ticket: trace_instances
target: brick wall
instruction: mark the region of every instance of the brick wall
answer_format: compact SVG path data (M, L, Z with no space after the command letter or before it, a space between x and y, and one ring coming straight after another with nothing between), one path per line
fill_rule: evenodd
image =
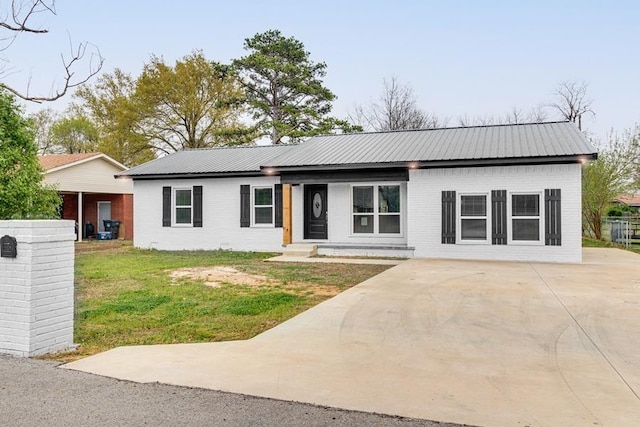
M147 180L134 181L135 194L134 203L134 220L135 224L134 243L136 247L166 250L195 250L199 249L210 250L220 249L246 251L270 251L277 252L282 250L282 228L276 228L272 225L262 226L240 227L240 185L269 186L279 182L279 177L246 177L244 178ZM180 188L191 188L196 185L203 185L203 227L180 226L162 227L162 186L170 186Z
M65 350L73 347L74 295L74 222L66 220L53 221L41 220L20 220L16 221L0 221L0 236L8 235L17 238L17 258L0 257L0 353L23 357L28 357Z
M540 165L410 170L410 180L408 184L409 203L408 212L408 245L415 248L415 256L420 257L530 261L581 262L582 257L581 238L581 164L561 164L557 165ZM462 193L485 194L489 197L491 190L506 190L507 194L518 193L538 193L543 197L544 189L561 189L562 199L561 204L562 246L545 246L544 241L534 244L527 242L510 242L506 245L478 244L467 243L441 244L442 191L456 191L458 195ZM490 220L490 208L486 216ZM508 230L512 226L508 220ZM542 214L541 221L545 220Z
M121 221L121 227L119 231L119 238L129 240L133 239L133 194L84 194L84 222L90 221L95 227L96 231L98 230L98 218L97 206L98 202L111 202L111 219Z

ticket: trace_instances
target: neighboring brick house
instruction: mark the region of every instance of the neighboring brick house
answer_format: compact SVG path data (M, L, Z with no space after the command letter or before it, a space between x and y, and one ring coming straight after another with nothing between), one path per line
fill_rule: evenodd
M133 168L121 174L132 178L134 183L135 247L164 249L220 249L278 251L292 242L316 246L319 254L361 255L572 262L581 262L581 164L597 157L596 151L572 122L553 122L317 136L297 145L240 147L181 151Z
M104 220L121 220L119 238L133 239L133 185L131 179L115 178L116 174L124 172L128 168L103 153L80 153L78 154L60 154L39 156L39 161L44 171L44 182L55 185L63 200L61 215L62 219L68 219L76 221L81 226L78 241L86 238L86 225L89 221L93 226L95 232L104 231Z

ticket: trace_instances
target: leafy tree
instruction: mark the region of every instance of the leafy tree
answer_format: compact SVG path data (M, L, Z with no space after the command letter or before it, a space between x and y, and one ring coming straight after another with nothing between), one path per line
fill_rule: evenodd
M31 125L27 119L23 117L20 107L16 104L14 96L5 90L0 90L0 219L56 218L61 200L55 189L42 183L42 172L37 157L37 149Z
M253 136L240 120L242 112L241 101L243 97L242 90L234 76L226 72L224 67L208 61L201 52L194 52L171 66L166 64L162 58L152 56L151 61L145 65L142 74L136 78L117 69L112 73L102 75L94 86L85 86L77 90L75 96L81 102L76 108L82 109L97 125L100 132L100 150L126 165L131 166L150 160L159 152L166 153L187 149L232 145L248 142Z
M601 149L597 160L584 166L582 181L582 196L583 216L585 231L596 239L602 239L601 220L606 214L615 197L637 186L637 180L634 179L640 167L640 127L632 131L625 131L622 137L612 136L608 147Z
M83 85L73 95L81 103L74 105L74 109L81 111L93 121L99 130L100 136L99 150L125 165L134 166L153 159L154 153L150 146L148 138L143 134L140 124L142 118L141 113L136 106L134 98L136 81L131 75L117 68L111 73L106 73L101 75L93 86Z
M303 43L292 37L286 38L277 30L270 30L245 40L244 48L249 54L232 62L232 66L239 76L246 93L246 100L260 136L269 136L272 144L282 144L285 138L294 141L304 137L330 132L337 129L344 131L362 130L359 126L354 127L346 121L327 116L332 110L332 102L337 98L323 83L327 67L324 62L317 63L311 60L309 52L305 50Z
M87 118L81 115L76 116L66 117L59 120L52 125L50 131L50 138L53 145L59 148L57 152L66 154L85 153L97 152L99 136L97 127Z
M160 58L152 56L150 63L145 65L144 69L136 84L133 104L142 115L141 128L151 145L157 150L168 153L187 148L202 148L237 144L247 142L247 129L240 123L242 91L236 79L216 64L208 61L201 52L195 52L176 62L175 66L169 66Z
M372 101L367 105L358 105L350 116L351 121L360 125L365 129L376 131L384 131L437 128L443 124L436 116L426 113L418 107L413 90L410 86L401 83L395 75L391 77L383 79L383 90L376 101Z

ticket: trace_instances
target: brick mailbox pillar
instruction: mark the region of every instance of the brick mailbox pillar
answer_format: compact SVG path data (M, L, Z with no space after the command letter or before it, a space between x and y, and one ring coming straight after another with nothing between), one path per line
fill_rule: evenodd
M66 220L0 220L0 339L0 353L22 357L29 357L66 350L73 347L74 297L74 243L75 237L74 222Z

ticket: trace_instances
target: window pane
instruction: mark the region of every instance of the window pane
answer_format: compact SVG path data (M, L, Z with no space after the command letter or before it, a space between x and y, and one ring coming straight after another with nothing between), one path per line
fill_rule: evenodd
M378 189L379 213L400 213L400 190L399 186L379 186Z
M526 241L540 241L539 226L539 219L512 219L512 228L513 240Z
M179 224L190 224L191 222L191 208L176 208L176 223Z
M367 187L353 187L353 213L373 213L373 189L372 185Z
M487 236L486 232L487 230L486 223L486 219L461 219L461 239L466 240L486 240Z
M175 205L178 206L191 206L191 190L176 190L175 195Z
M486 195L474 195L472 196L461 196L461 216L486 216Z
M400 215L379 215L379 233L400 233Z
M512 216L539 216L539 195L512 195Z
M273 207L255 207L255 224L271 224L273 216L272 211L273 213Z
M272 192L271 188L254 188L254 205L272 205Z
M354 219L353 230L354 233L373 233L374 229L373 228L373 215L354 215Z

